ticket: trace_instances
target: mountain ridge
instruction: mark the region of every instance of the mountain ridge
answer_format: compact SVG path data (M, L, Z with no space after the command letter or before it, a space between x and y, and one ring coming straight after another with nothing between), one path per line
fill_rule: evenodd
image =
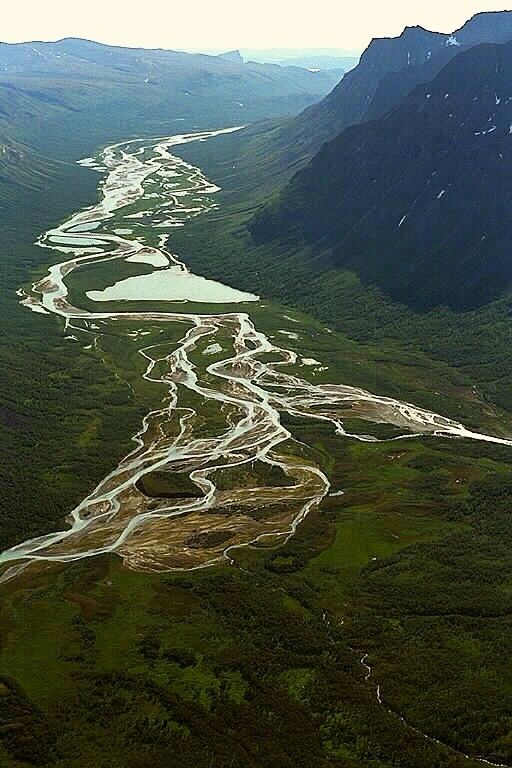
M509 255L512 222L506 211L511 202L507 184L512 165L512 42L501 45L483 44L458 53L430 83L418 85L406 100L383 118L352 126L322 148L310 164L296 175L274 203L262 209L249 227L257 244L283 238L306 242L339 267L355 271L364 282L375 283L393 299L423 310L442 304L459 310L477 307L502 294L512 282Z
M306 165L325 142L330 141L349 126L382 116L403 100L421 82L430 80L455 56L463 49L479 42L503 42L503 36L512 38L512 10L476 14L455 32L441 32L431 31L419 25L406 27L399 36L373 39L363 53L357 66L346 73L329 94L294 117L271 124L261 125L258 130L252 127L242 134L233 147L237 169L236 178L216 166L214 159L209 166L210 172L220 172L223 183L229 188L253 187L259 180L274 178L276 185L284 185L295 172ZM463 45L454 45L454 35L462 35ZM227 145L234 141L228 137L219 142ZM258 167L256 178L252 169Z

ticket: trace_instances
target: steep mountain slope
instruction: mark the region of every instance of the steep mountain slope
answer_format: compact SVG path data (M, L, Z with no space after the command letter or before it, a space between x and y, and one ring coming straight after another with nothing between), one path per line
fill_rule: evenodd
M504 43L512 39L512 15L509 11L480 13L471 18L465 25L446 38L442 47L427 52L426 58L415 66L403 66L399 69L392 68L381 80L366 112L365 119L374 119L381 116L398 104L420 83L430 81L453 57L463 50L482 43Z
M460 54L429 84L418 86L406 101L385 118L352 127L324 146L308 167L294 177L275 205L267 207L256 218L251 226L254 238L260 243L277 238L309 243L318 251L328 252L334 265L355 271L364 281L378 285L394 299L422 309L441 304L461 309L479 306L502 293L512 282L510 247L512 236L510 177L512 167L512 42L501 46L485 44Z
M345 75L331 93L295 117L251 127L236 137L221 137L215 140L215 153L212 146L207 148L207 156L198 145L185 148L184 153L192 160L198 159L211 175L215 176L225 189L253 191L256 187L264 197L270 185L279 188L308 163L324 143L333 139L347 127L382 116L403 101L418 84L432 80L451 59L462 51L481 43L503 43L512 38L512 11L477 14L458 30L449 34L432 32L420 27L408 27L399 37L374 39L363 54L357 67ZM218 156L232 158L230 163L218 162Z
M305 154L314 151L345 128L363 120L380 83L387 72L400 70L408 66L412 72L426 62L433 49L442 52L446 47L447 35L431 32L419 27L405 29L399 38L373 40L363 55L357 68L347 74L329 95L318 104L313 105L291 122L282 133L281 142L300 147Z
M512 38L512 12L478 13L460 29L451 34L432 32L420 27L409 27L397 38L374 39L362 56L358 67L347 74L329 95L318 104L313 105L289 123L279 139L284 144L299 145L305 153L317 150L324 142L333 138L347 127L372 117L380 116L400 102L418 83L430 81L450 59L464 48L487 42L503 43ZM393 88L383 82L388 76L393 84ZM377 98L377 106L371 103Z
M430 59L433 48L448 57L454 48L445 45L450 36L432 32L417 27L406 29L399 38L374 39L362 56L357 67L346 73L339 83L325 98L311 106L294 118L275 124L250 127L239 137L228 137L216 142L231 148L226 151L235 156L238 172L224 177L224 169L215 167L215 159L206 166L210 172L218 176L224 186L237 185L247 179L249 187L253 186L252 168L257 167L259 180L275 178L277 183L281 183L306 164L325 141L332 139L346 127L364 120L380 84L388 72L407 68L411 75ZM185 150L192 158L202 148L192 147Z

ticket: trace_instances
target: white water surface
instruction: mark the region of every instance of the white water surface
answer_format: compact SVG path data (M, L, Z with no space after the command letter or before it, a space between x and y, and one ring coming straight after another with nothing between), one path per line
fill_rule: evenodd
M188 301L198 303L214 303L225 304L258 301L258 296L235 289L218 282L199 276L177 267L172 267L150 274L130 277L116 283L112 286L100 291L87 291L87 297L94 301L100 302L121 301Z

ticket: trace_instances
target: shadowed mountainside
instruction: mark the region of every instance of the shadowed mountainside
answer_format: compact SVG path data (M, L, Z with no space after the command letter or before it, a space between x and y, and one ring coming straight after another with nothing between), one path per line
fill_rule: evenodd
M407 27L399 37L374 39L363 54L357 67L348 72L328 95L293 118L251 127L236 137L220 137L208 149L210 156L201 154L201 147L190 148L190 155L199 157L210 174L215 175L226 189L266 185L270 178L276 186L282 186L295 173L308 163L324 143L333 139L350 126L383 116L405 99L419 84L429 82L458 54L481 43L505 43L512 38L512 11L477 14L452 34L432 32L420 27ZM236 161L235 170L232 162L226 166L220 159L225 154ZM225 151L218 148L226 144Z
M308 167L296 175L277 201L258 214L250 229L259 243L277 238L303 241L323 252L328 251L335 265L356 272L363 280L377 285L395 300L423 310L441 304L460 309L476 307L494 298L510 285L510 242L512 234L509 179L512 167L512 43L501 46L482 45L460 54L429 84L418 86L405 102L384 118L353 127L323 147Z

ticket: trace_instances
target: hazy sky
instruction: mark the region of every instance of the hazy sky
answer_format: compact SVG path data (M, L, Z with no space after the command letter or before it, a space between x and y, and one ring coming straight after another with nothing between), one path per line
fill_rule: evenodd
M26 0L7 4L3 8L0 37L3 41L50 40L68 36L78 36L113 44L181 49L212 49L294 47L337 47L357 50L364 48L373 36L395 36L407 25L419 25L440 31L453 31L478 10L502 10L508 7L494 0L352 0L221 0L145 0L141 2L126 0L89 0L77 3L65 0Z

